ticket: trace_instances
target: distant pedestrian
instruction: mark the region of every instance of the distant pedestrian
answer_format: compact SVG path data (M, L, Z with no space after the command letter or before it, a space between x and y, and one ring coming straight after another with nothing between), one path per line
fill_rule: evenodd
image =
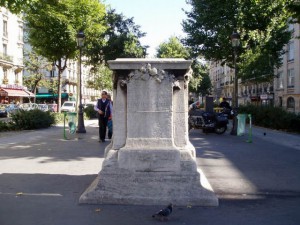
M231 110L231 106L230 105L226 100L226 98L223 98L222 102L219 104L219 107L224 108Z
M231 119L232 118L231 113L232 108L231 108L230 104L226 101L226 98L223 98L222 102L219 104L219 107L223 108L223 111L228 117L229 118Z
M106 130L109 117L111 117L111 111L110 102L107 98L107 93L106 91L102 91L100 100L98 99L96 104L94 107L95 111L97 111L98 115L97 113L99 128L99 142L105 142Z

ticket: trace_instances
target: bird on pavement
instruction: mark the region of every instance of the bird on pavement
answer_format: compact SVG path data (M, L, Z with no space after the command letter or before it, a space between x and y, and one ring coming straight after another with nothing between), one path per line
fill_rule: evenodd
M162 221L167 220L169 219L167 217L171 214L173 209L173 205L171 204L168 205L168 206L162 209L156 213L152 215L152 217L158 219Z

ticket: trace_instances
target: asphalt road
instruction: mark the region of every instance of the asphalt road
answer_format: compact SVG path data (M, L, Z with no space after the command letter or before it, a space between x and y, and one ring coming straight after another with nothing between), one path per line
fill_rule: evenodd
M4 133L0 133L0 225L122 225L136 225L161 224L162 222L153 220L150 216L162 206L85 205L78 205L78 198L94 179L101 168L105 147L108 143L98 143L97 121L86 121L87 133L66 141L62 134L62 127L53 127L45 130ZM225 135L205 134L198 130L190 132L190 139L197 151L197 162L203 171L218 197L220 202L219 207L197 207L193 206L181 207L175 206L172 214L166 223L177 225L197 225L201 224L218 225L224 224L237 225L241 224L270 225L300 225L300 136L259 128L254 128L253 143L246 143L247 136L231 136L228 131Z

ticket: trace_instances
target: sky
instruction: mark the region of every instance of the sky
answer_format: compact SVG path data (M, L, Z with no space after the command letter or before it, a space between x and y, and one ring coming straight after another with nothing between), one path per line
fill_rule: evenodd
M184 37L185 35L182 29L182 20L186 19L186 16L182 9L188 10L191 7L185 3L185 0L105 0L104 3L111 6L118 13L122 13L125 17L129 18L134 17L135 24L141 26L140 31L147 33L145 37L140 39L142 45L146 45L150 46L147 51L149 57L153 57L156 53L156 48L163 42L167 41L171 36L175 36Z

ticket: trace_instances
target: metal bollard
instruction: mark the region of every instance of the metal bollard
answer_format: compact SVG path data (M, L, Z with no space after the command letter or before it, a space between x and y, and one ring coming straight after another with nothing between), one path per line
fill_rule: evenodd
M249 125L248 140L245 142L249 143L252 143L252 118L251 114L248 114L249 121Z

